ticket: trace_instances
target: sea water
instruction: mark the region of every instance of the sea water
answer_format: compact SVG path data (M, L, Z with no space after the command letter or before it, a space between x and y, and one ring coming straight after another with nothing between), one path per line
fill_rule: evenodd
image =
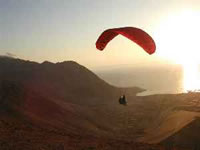
M115 86L122 87L139 87L145 89L147 90L136 95L140 96L150 95L157 94L172 94L181 93L185 92L184 85L184 72L181 66L158 66L144 67L140 66L142 67L129 67L109 69L98 71L96 72L100 77L101 78L110 84Z

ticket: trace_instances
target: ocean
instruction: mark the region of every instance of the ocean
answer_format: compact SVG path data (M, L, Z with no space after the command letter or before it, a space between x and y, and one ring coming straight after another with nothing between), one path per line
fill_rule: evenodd
M136 95L140 96L150 95L157 94L172 94L181 93L185 92L184 85L184 73L183 69L181 65L157 65L155 66L123 66L113 67L102 69L95 71L96 74L101 78L110 84L115 86L122 87L139 87L145 89L147 90Z

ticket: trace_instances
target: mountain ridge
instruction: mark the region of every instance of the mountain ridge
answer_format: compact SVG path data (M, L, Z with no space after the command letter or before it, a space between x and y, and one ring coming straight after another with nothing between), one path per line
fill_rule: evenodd
M150 127L159 126L163 121L163 128L166 124L164 118L174 113L174 109L182 107L182 97L188 101L192 96L176 95L156 95L139 97L135 94L144 90L136 87L130 88L122 88L113 86L107 83L85 67L73 61L68 61L56 63L47 62L39 63L17 59L0 57L0 107L5 109L0 109L0 135L0 146L9 147L13 149L31 149L35 150L40 148L54 150L58 150L60 146L63 149L91 149L116 149L120 150L129 149L137 149L141 150L154 148L155 149L163 148L157 143L149 145L137 141L138 138L145 136L144 131ZM128 100L128 105L124 106L119 104L118 99L124 93ZM25 141L23 145L18 140Z

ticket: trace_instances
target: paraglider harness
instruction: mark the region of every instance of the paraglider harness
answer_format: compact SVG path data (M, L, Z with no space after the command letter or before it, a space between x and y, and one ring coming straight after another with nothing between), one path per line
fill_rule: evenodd
M126 100L125 95L121 96L120 95L119 102L119 103L123 105L127 105L127 101Z

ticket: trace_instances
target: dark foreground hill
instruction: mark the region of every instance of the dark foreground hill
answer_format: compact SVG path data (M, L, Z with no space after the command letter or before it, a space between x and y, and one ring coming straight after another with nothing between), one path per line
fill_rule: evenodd
M108 84L94 74L86 68L72 61L65 62L54 64L49 62L45 62L41 64L24 60L1 57L0 60L0 115L1 116L0 123L0 149L52 149L56 150L65 149L94 149L95 147L113 149L120 148L115 140L119 141L121 149L124 147L148 147L130 141L128 145L125 143L129 141L122 140L119 138L114 138L115 132L114 133L115 120L107 116L107 111L111 105L118 103L118 97L123 93L130 94L134 94L142 90L138 88L131 88L123 89L114 87ZM120 128L118 124L116 127Z
M66 128L71 131L74 127L77 132L77 128L96 131L96 127L99 122L102 129L108 127L110 123L106 122L106 117L98 118L98 122L96 122L94 108L101 106L116 104L120 95L123 93L130 94L134 94L142 90L138 88L131 88L123 89L114 87L108 84L86 68L72 61L56 63L45 62L41 64L12 58L2 57L0 60L0 77L3 99L3 103L6 103L7 107L12 107L16 109L22 113L41 125L42 123L62 128ZM101 121L101 119L105 120Z
M144 90L135 87L131 88L119 88L108 84L86 68L72 61L57 63L46 62L39 64L39 63L4 57L0 57L0 149L25 150L66 150L74 149L87 150L104 149L108 150L157 149L161 149L165 146L162 142L189 123L197 115L199 108L189 104L191 99L198 98L199 94L193 95L184 94L176 95L156 95L144 97L137 97L135 94ZM128 106L119 105L118 99L121 94L126 94L128 101ZM177 120L181 115L185 119L179 120L181 125L175 125ZM191 112L191 116L185 117L186 111Z
M200 127L200 118L195 118L194 120L189 123L176 133L172 135L166 139L162 141L162 144L169 147L169 146L173 147L172 146L184 147L183 148L187 147L188 149L192 149L196 150L200 149L200 133L199 135Z

